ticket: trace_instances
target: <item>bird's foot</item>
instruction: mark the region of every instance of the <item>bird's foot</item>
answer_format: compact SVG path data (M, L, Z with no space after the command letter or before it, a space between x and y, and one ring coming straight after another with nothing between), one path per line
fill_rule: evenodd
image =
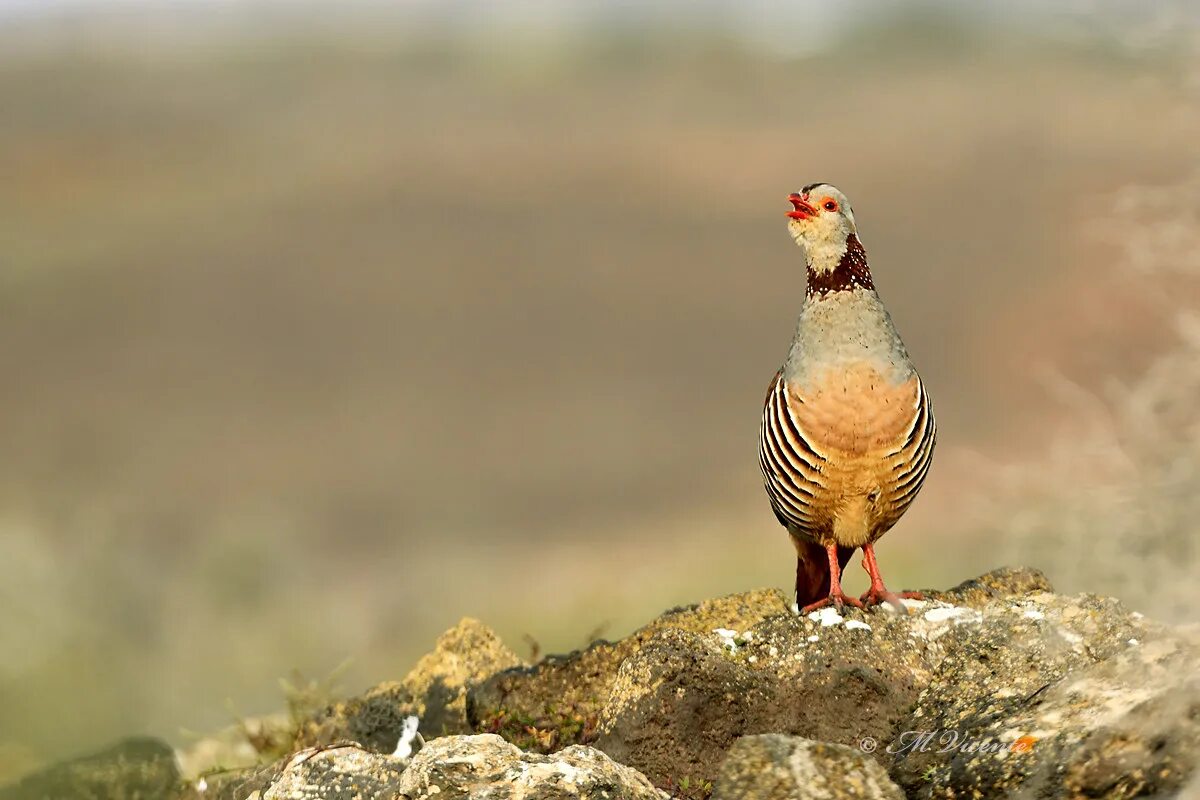
M803 607L800 611L801 615L807 614L811 612L828 606L832 606L840 612L847 605L859 608L864 608L863 603L857 598L850 596L839 590L836 592L831 592L829 596Z
M890 592L883 585L874 586L861 596L861 601L865 607L888 603L897 610L908 614L908 610L902 603L902 599L924 600L923 593L916 591Z

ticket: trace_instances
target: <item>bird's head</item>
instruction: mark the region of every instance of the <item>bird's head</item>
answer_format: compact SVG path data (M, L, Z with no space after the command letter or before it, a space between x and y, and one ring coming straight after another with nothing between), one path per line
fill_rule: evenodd
M809 264L818 272L836 267L847 246L849 236L857 234L853 213L847 198L839 189L827 183L815 183L789 195L788 199L794 209L787 213L789 231L796 242L805 249Z

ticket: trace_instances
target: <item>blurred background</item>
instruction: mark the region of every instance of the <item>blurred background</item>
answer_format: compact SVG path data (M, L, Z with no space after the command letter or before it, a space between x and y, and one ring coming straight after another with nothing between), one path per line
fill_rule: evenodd
M1151 617L1193 619L1200 571L1200 62L1196 4L1174 3L617 2L550 0L307 4L0 0L0 777L140 731L174 740L281 706L280 675L325 675L349 657L348 690L402 676L439 633L466 614L484 619L516 649L571 650L597 635L620 636L669 606L763 585L790 588L794 554L758 486L757 426L764 389L785 354L804 289L803 260L784 228L787 193L810 181L833 181L851 196L879 287L931 390L939 416L939 453L920 501L880 547L881 561L893 587L946 587L1007 562L1042 567L1061 591L1115 594Z

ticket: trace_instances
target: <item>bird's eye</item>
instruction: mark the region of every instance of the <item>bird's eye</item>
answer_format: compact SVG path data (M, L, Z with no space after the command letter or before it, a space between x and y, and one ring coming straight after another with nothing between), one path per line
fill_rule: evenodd
M823 205L824 208L829 211L836 211L838 207L836 202L832 200L826 200Z

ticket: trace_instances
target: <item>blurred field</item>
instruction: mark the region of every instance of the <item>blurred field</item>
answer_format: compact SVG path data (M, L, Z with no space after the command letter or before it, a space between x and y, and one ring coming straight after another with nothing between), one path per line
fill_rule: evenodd
M481 617L516 645L527 632L549 650L577 647L600 625L617 634L670 605L758 585L789 585L792 551L760 494L754 446L762 392L785 352L804 284L801 256L782 228L786 192L815 179L837 182L852 198L879 286L934 395L942 433L938 460L919 504L884 543L881 557L894 585L947 585L1026 554L1071 564L1067 589L1122 593L1128 586L1107 562L1090 571L1086 530L1075 557L1013 545L1003 506L980 517L980 495L996 500L994 463L1028 474L1071 411L1037 377L1047 365L1094 391L1115 379L1134 381L1177 342L1175 310L1196 304L1196 274L1173 277L1170 293L1149 294L1110 235L1134 224L1118 202L1129 186L1177 186L1196 166L1198 75L1182 44L1123 50L1101 30L1071 37L924 14L863 22L806 55L783 56L702 26L683 34L623 30L580 40L374 33L369 39L311 28L171 47L10 47L0 54L0 602L0 738L13 762L46 758L139 730L173 737L226 722L279 705L276 678L294 668L320 676L350 655L352 687L398 675L462 614ZM1194 404L1183 398L1180 426L1195 425ZM1172 527L1185 542L1193 520Z

